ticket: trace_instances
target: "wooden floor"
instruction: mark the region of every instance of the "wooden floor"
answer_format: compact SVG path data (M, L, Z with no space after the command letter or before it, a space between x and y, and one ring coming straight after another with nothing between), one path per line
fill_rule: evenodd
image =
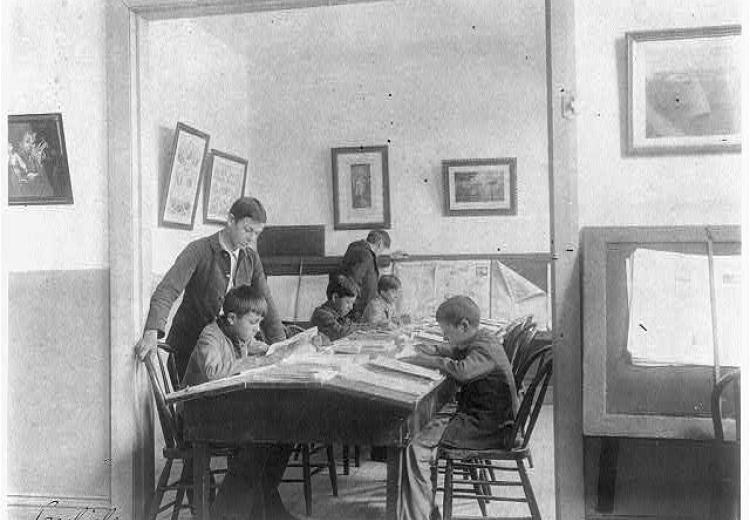
M384 519L386 467L385 463L370 461L368 448L363 447L361 466L357 468L352 467L348 476L342 475L341 449L337 447L339 497L332 497L328 474L324 471L313 477L313 509L311 517L306 517L302 483L285 483L280 486L282 498L288 510L299 519L324 520L342 519L353 520ZM529 472L542 516L546 520L555 519L553 436L552 406L544 405L535 429L532 447L534 466ZM525 504L493 503L489 506L489 513L496 515L521 516L529 514ZM476 500L464 502L455 502L453 514L481 516ZM184 510L179 519L190 519L189 510ZM291 477L298 468L290 468L286 476ZM170 518L169 514L165 512L159 518ZM162 469L157 459L157 470ZM441 505L442 494L437 499ZM174 474L180 469L175 467ZM517 473L511 478L518 478Z

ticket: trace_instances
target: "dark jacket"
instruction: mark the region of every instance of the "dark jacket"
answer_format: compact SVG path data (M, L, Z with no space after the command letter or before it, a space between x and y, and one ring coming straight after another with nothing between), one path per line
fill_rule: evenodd
M342 271L346 272L360 287L360 294L355 301L353 308L350 314L353 319L358 320L360 319L369 301L378 295L377 287L379 275L376 256L369 244L365 240L362 240L351 243L348 247L341 264Z
M181 252L152 295L148 317L145 326L145 330L157 330L158 337L163 337L165 325L173 304L184 290L184 296L172 322L167 341L175 350L179 376L183 375L191 353L203 328L218 316L223 303L230 274L231 264L229 254L219 243L219 233L216 234L193 241ZM239 251L234 286L247 284L257 288L267 299L267 311L261 326L269 342L284 340L285 334L275 304L269 291L260 258L254 250L246 248Z
M449 356L440 359L441 370L454 378L461 388L456 413L447 426L441 440L442 444L449 447L475 449L498 448L506 447L506 434L512 425L518 406L518 399L511 367L500 341L495 335L484 329L479 329L476 335L464 344L443 352Z
M330 299L314 310L311 319L311 324L317 327L319 332L324 334L332 341L337 340L351 333L355 328L350 319L346 316L342 316L336 309Z

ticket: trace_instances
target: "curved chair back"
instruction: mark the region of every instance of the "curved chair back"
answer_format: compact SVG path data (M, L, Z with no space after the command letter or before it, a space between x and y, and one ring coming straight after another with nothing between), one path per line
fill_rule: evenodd
M551 345L540 349L530 357L525 366L530 367L538 362L538 369L532 381L524 393L512 430L511 439L515 440L521 437L521 443L520 448L524 449L528 446L532 433L540 412L552 374L552 366Z
M508 326L503 342L503 347L509 360L511 363L519 344L519 340L524 331L533 321L533 316L529 315L513 320Z
M177 417L175 406L166 403L166 396L175 390L176 368L172 348L161 342L157 349L149 353L143 361L146 367L150 380L152 392L156 403L159 419L164 437L166 447L171 448L179 447L182 442L180 430L177 423Z
M711 397L711 408L715 437L718 441L725 441L722 421L721 396L728 387L732 386L733 396L733 405L734 417L736 425L736 439L739 443L741 436L741 402L740 379L740 369L726 374L719 379L714 386Z
M514 374L518 373L520 366L526 362L529 356L534 353L530 350L535 336L536 336L537 328L535 323L531 322L524 326L524 328L521 332L516 341L517 345L512 359L510 359L512 369ZM516 382L517 386L519 382L517 378Z

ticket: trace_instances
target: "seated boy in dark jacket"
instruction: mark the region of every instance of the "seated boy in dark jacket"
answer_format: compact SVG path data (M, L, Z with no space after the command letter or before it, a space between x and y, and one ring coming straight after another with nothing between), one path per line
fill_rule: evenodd
M351 321L347 315L351 310L359 293L359 286L348 276L339 272L330 275L326 293L327 301L315 309L311 318L311 324L317 327L319 332L324 335L331 341L335 341L363 327Z
M451 417L436 417L412 441L406 451L405 469L402 473L401 497L398 515L399 520L426 520L436 513L430 479L430 464L434 459L438 445L456 448L479 449L505 448L518 406L518 399L511 367L500 341L493 333L479 327L480 311L476 303L466 296L455 296L444 301L437 310L436 319L448 344L428 347L419 346L420 364L438 369L455 380L461 388L456 411Z
M204 328L190 357L182 383L183 387L196 385L235 374L244 369L271 364L281 359L287 353L281 349L268 357L266 344L254 340L267 308L266 300L259 290L248 285L243 285L231 289L224 298L223 307L224 314ZM211 518L224 519L268 518L279 519L293 518L284 508L277 489L287 465L293 446L284 444L249 444L243 446L228 461L228 470L211 509Z

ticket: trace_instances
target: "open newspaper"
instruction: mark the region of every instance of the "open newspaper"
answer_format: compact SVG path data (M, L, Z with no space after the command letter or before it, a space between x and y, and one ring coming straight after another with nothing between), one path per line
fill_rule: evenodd
M628 279L629 320L627 348L635 365L714 365L713 340L711 317L708 256L643 249L635 249L626 267ZM741 280L741 256L718 256L714 257L719 353L718 364L722 366L739 366L741 350L742 291Z

